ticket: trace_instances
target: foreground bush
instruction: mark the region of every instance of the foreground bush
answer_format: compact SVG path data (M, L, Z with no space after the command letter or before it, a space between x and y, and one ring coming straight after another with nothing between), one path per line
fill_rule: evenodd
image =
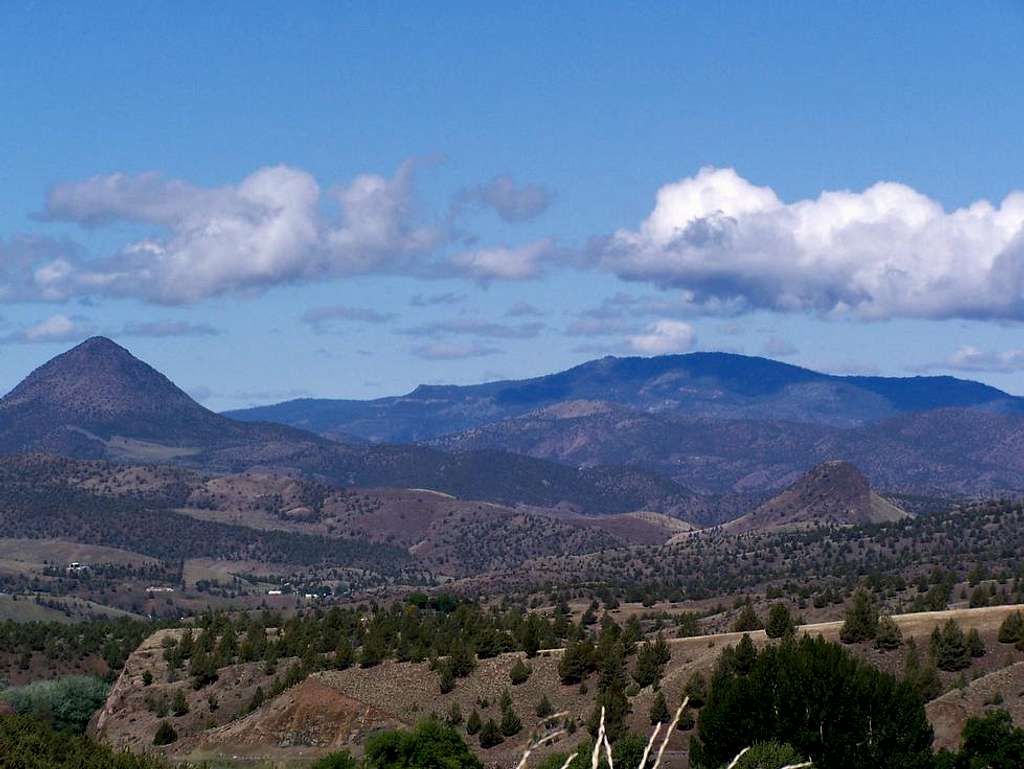
M367 739L364 762L366 769L482 769L482 764L472 752L456 730L433 719L423 720L413 731L389 731L376 734Z
M91 716L105 701L109 687L103 680L88 676L70 676L61 679L37 682L0 692L0 698L8 702L18 714L29 715L48 722L56 729L83 733Z
M164 763L154 758L126 753L116 752L105 746L99 745L82 736L55 731L47 724L37 719L17 716L0 716L0 769L168 769Z
M712 680L707 701L699 716L698 731L691 743L692 766L717 769L753 743L776 740L788 743L800 754L814 760L817 769L923 769L931 765L932 730L926 719L923 702L912 687L852 656L842 646L816 638L807 637L764 649L742 665L736 664L735 653L724 654Z

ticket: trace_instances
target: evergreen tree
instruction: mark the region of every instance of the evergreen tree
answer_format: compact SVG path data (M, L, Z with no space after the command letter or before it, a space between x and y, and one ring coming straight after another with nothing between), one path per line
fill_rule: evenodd
M907 650L904 665L904 679L914 690L923 701L929 701L939 695L942 689L934 659L930 657L923 661L914 638L907 642Z
M939 669L946 671L958 671L969 667L971 659L966 637L959 625L954 619L950 619L941 628L935 627L930 639L930 653Z
M902 643L902 632L897 624L890 615L884 615L880 617L874 643L875 648L881 650L893 650L899 648Z
M177 732L169 721L164 720L160 722L153 739L153 745L158 746L164 746L175 742L178 738Z
M775 740L791 744L799 754L813 756L817 765L829 769L925 769L932 766L932 732L921 701L911 687L852 655L843 647L819 638L803 637L796 641L768 646L759 653L751 670L743 675L732 666L718 666L706 704L701 711L696 738L691 743L691 766L717 767L727 763L744 748L756 742Z
M695 671L690 676L686 684L683 695L689 698L689 707L696 709L702 708L707 698L707 683L703 675L699 671Z
M532 669L524 663L522 659L517 659L508 673L512 684L517 685L524 683L529 679Z
M840 631L840 638L845 644L859 643L874 639L877 633L879 620L878 610L874 603L870 594L867 590L861 588L855 592L852 603L846 610L843 626Z
M452 670L452 666L446 661L440 664L438 670L439 689L442 694L446 694L454 690L455 686L455 676Z
M632 709L625 693L628 681L621 645L619 644L609 650L601 662L598 690L594 709L587 725L592 736L596 736L600 721L600 714L603 707L605 712L605 729L610 743L616 740L625 732L625 721Z
M545 692L536 707L535 712L538 718L544 719L553 714L555 709L553 707Z
M172 715L179 717L183 716L189 712L189 706L183 690L179 688L176 691L172 702L171 709Z
M568 685L579 683L584 680L593 669L594 663L594 652L593 645L585 639L570 641L564 649L558 668L560 678L562 683Z
M667 723L671 717L663 691L659 690L656 694L651 706L649 714L650 723L653 725L660 723Z
M482 748L488 749L502 743L504 739L498 726L491 717L483 725L479 733L479 743Z
M967 634L966 640L969 653L972 658L979 658L985 655L986 649L984 642L976 628L971 628Z
M1017 610L1008 615L1001 624L998 633L998 640L1000 643L1013 644L1024 641L1024 612Z
M796 631L796 625L788 608L784 603L775 603L770 608L767 622L765 628L768 638L776 639L790 636Z
M339 638L338 642L335 649L334 664L335 668L341 670L350 667L354 661L354 651L348 635L344 632Z
M510 737L520 732L522 728L522 721L516 713L510 701L507 706L503 705L500 726L501 734L506 737Z
M482 727L482 723L478 711L474 708L471 713L466 722L466 733L471 736L479 733Z
M750 632L762 629L765 627L764 623L753 608L752 604L748 601L744 605L740 613L733 624L732 629L733 632Z

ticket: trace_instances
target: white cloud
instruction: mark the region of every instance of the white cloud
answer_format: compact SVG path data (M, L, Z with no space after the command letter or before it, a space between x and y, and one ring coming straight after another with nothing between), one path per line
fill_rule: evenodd
M468 277L483 281L496 279L503 280L521 280L539 277L542 271L544 260L553 255L553 245L552 240L547 239L516 247L487 247L455 254L450 261L455 271Z
M692 326L686 322L671 320L659 320L649 325L645 333L629 337L627 341L631 350L637 353L645 355L658 355L684 352L693 348L696 342L696 335Z
M391 178L365 174L325 194L310 173L285 166L263 167L233 186L205 188L151 174L135 176L116 174L56 186L49 194L44 218L96 226L119 220L153 226L159 234L129 244L113 256L99 261L56 257L35 265L36 293L56 300L86 294L139 297L167 304L191 303L215 295L259 290L275 284L308 281L373 271L430 272L429 255L444 239L438 229L416 225L411 209L413 164L407 163ZM331 199L338 205L338 216L329 218L322 212Z
M6 342L27 344L48 343L56 343L74 341L78 341L93 334L95 329L89 321L81 317L58 314L49 317L37 323L6 335L1 341Z
M710 301L788 312L810 311L832 316L850 315L868 319L896 317L1024 318L1024 192L1012 192L997 207L984 200L947 213L937 202L900 183L880 182L862 192L825 191L815 199L784 203L771 188L754 186L731 169L704 168L696 175L665 186L659 190L654 210L637 230L621 230L592 244L588 254L594 263L629 280L640 280L691 291L697 305Z

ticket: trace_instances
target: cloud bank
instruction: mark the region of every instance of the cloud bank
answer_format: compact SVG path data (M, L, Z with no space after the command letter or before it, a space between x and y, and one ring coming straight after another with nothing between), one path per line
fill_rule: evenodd
M870 319L901 317L1006 319L1024 317L1024 192L1012 192L997 206L983 200L947 213L937 202L903 184L880 182L862 192L826 191L814 199L785 203L772 189L752 184L731 169L705 168L695 175L660 188L654 209L636 230L624 229L590 243L584 262L613 272L624 279L690 290L697 305L708 302L786 312L805 312Z

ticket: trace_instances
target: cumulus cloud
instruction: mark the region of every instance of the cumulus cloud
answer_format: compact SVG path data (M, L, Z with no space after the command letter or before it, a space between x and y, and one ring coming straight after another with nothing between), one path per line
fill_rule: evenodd
M301 320L316 330L322 330L333 321L345 321L378 324L389 322L398 316L392 313L384 313L371 308L344 306L330 306L310 309L302 315Z
M542 186L534 184L517 185L510 176L502 175L495 178L486 183L463 191L456 199L453 209L453 218L469 207L485 207L493 209L504 221L511 223L524 222L535 218L547 210L553 199L552 193Z
M527 339L537 337L545 327L544 323L534 322L515 324L504 324L476 318L459 318L434 322L404 329L402 333L410 336L441 337L452 335L466 335L491 338L512 339Z
M926 365L922 369L927 370L952 370L970 372L991 372L1008 373L1024 370L1024 349L1014 349L1002 351L986 351L969 345L960 347L944 361Z
M550 238L516 247L496 246L466 251L453 255L450 261L453 272L484 282L492 280L523 280L539 277L543 271L544 262L554 255L554 246Z
M469 343L447 342L434 342L414 347L409 351L417 357L428 360L454 360L483 357L498 354L502 351L498 348L476 342Z
M696 342L696 335L692 326L685 322L673 320L659 320L649 325L644 333L629 337L627 341L629 348L634 352L644 355L659 355L684 352L693 348Z
M44 282L55 297L85 293L136 296L167 304L187 303L222 294L258 290L274 284L311 280L373 271L406 270L440 241L439 231L415 225L411 212L413 165L407 162L392 178L365 174L324 194L310 173L285 166L263 167L233 186L202 188L180 180L167 180L155 174L98 176L87 180L57 185L50 191L43 216L49 220L75 222L89 227L122 221L154 226L160 236L132 242L112 257L90 261L58 258L40 268L47 271ZM326 217L321 210L332 200L339 209L336 217Z
M704 168L696 175L661 187L654 209L636 230L622 230L589 244L589 261L628 280L649 281L663 287L680 287L692 292L696 304L712 301L785 312L806 312L873 319L896 317L941 318L1024 318L1024 192L1012 192L998 206L982 200L949 213L937 202L901 183L880 182L861 192L827 191L812 199L784 203L771 188L755 186L731 169Z
M77 316L69 316L62 314L56 314L34 324L5 335L0 341L11 343L29 344L60 343L78 341L93 334L95 330L93 326L87 319Z

